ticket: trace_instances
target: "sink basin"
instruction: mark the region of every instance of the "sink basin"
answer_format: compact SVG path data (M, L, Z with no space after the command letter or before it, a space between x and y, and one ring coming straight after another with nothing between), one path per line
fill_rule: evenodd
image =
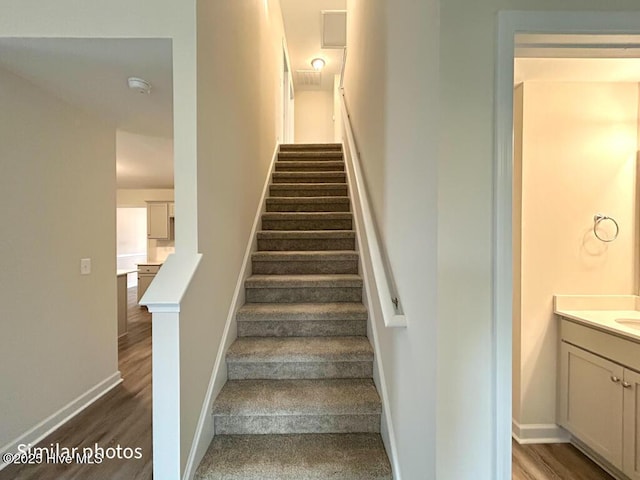
M635 329L640 330L640 319L624 318L619 318L615 320L616 322L627 327Z

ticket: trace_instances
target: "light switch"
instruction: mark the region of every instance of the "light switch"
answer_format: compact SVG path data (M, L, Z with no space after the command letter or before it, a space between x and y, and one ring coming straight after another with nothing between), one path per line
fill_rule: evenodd
M91 258L82 258L80 264L80 273L83 275L87 275L91 274Z

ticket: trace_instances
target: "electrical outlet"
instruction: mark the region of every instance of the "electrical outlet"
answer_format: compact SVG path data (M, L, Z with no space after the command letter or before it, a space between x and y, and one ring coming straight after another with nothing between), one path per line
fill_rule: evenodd
M91 258L82 258L80 262L80 271L81 275L87 275L91 274Z

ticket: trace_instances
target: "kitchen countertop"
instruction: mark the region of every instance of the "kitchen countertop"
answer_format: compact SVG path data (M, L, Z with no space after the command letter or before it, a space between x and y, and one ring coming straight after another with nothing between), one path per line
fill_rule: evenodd
M143 265L158 266L162 266L164 262L140 262L142 263L137 263L138 266Z
M118 269L117 272L117 276L126 275L130 273L133 273L138 271L135 269Z
M584 325L638 342L640 342L640 326L636 328L616 322L616 319L630 319L637 320L640 324L640 311L636 310L565 310L556 308L554 311L557 315L567 318Z

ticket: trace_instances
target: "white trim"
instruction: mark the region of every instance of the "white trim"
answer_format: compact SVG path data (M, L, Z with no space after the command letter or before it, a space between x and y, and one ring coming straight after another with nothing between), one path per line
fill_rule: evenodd
M179 313L182 299L195 273L202 258L202 254L192 254L176 253L168 256L138 304L148 307L149 312L154 313Z
M384 264L376 233L375 224L367 196L365 183L361 170L359 157L346 104L344 91L341 98L343 129L343 146L348 148L349 155L345 155L346 172L349 180L349 187L352 193L351 200L355 210L361 215L360 227L358 238L367 245L367 250L361 250L361 254L367 254L371 263L371 270L372 276L370 280L374 286L382 311L385 327L407 327L408 319L404 314L397 313L392 300L394 296Z
M161 313L156 311L153 315L152 322L152 391L153 477L157 480L175 480L180 477L181 467L181 445L180 424L181 420L180 401L180 342L179 313Z
M35 445L51 433L70 420L122 382L120 371L117 371L103 380L79 396L17 438L0 448L0 453L16 453L19 445L24 444L30 444ZM0 470L6 467L8 463L2 462L0 465Z
M227 373L225 355L230 345L236 338L235 320L238 309L244 304L245 298L244 282L250 274L251 254L257 250L257 233L261 218L266 209L266 200L280 145L276 144L268 173L253 223L251 232L236 285L216 358L196 429L183 476L183 480L191 480L213 438L214 434L212 411L213 402L227 380Z
M533 444L556 443L569 443L571 438L569 433L557 424L520 424L512 419L512 437L520 444Z
M349 180L348 184L352 201L354 225L356 232L360 268L364 283L365 302L369 315L368 322L370 327L374 350L374 382L381 397L383 409L381 419L381 435L392 466L394 480L401 480L401 472L398 457L398 448L393 424L386 378L380 355L381 350L378 333L378 310L374 302L374 298L379 301L379 295L374 295L373 290L378 288L373 274L372 261L369 251L370 246L366 243L363 233L363 212L360 203L357 199L357 187L354 183L348 167L347 170ZM347 167L352 154L351 147L343 142L343 151ZM343 121L342 128L343 133L351 127ZM380 323L384 325L384 314L383 318ZM342 98L344 113L344 98ZM377 304L382 310L382 305Z
M494 199L493 282L493 318L494 336L493 340L494 386L493 416L494 434L494 478L498 480L511 480L511 475L511 418L512 320L511 304L512 300L512 236L511 229L512 191L513 75L514 37L516 33L538 33L631 34L640 32L640 12L591 12L503 11L498 13L498 32L496 66L495 118Z

